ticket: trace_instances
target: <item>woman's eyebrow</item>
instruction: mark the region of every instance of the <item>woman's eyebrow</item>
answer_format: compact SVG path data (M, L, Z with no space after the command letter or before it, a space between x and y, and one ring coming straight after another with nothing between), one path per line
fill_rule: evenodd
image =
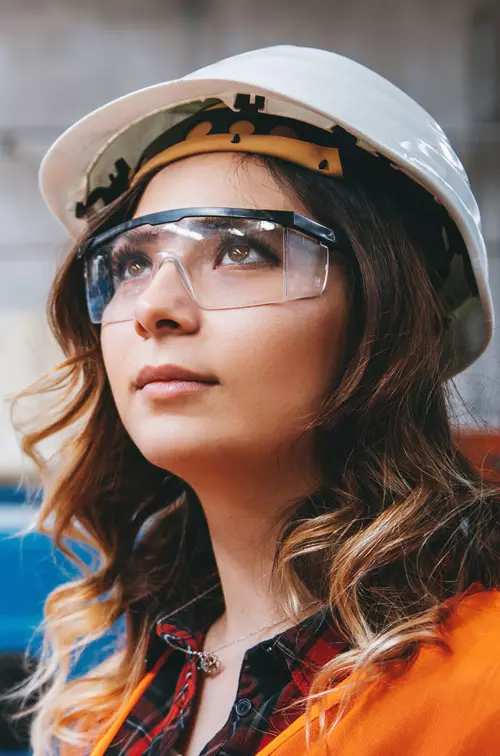
M263 232L263 231L277 233L281 233L281 227L273 221L269 221L256 218L242 218L238 216L210 216L189 216L191 223L193 229L199 228L201 229L216 230L220 229L227 230L235 229L236 231L245 232L249 234Z
M155 231L153 226L139 226L123 233L113 240L112 245L114 251L128 245L130 242L139 241L148 243L153 241L158 237L158 232Z
M188 219L193 227L216 228L226 228L230 222L230 218L225 216L224 217L216 216L187 216L180 220L163 222L158 224L145 224L129 230L120 235L116 240L117 242L122 241L125 243L138 240L147 242L154 241L161 232L162 229L167 230L174 229Z
M226 228L230 224L233 219L229 216L188 216L190 220L194 226L209 227L207 228L213 229Z

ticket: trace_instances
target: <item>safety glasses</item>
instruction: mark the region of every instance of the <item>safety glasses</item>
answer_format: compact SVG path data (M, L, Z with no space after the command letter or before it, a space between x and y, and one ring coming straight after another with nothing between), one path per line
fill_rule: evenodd
M241 308L321 296L326 287L331 250L345 248L348 242L341 230L326 227L295 212L225 208L185 208L146 215L126 222L90 238L82 247L76 256L83 260L87 303L91 322L97 324L115 323L134 319L138 301L156 286L167 303L171 288L180 280L187 291L200 308L210 310Z

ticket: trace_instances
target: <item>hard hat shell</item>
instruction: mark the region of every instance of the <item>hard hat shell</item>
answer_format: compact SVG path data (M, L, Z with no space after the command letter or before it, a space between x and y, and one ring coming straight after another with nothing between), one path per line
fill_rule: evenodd
M477 288L451 315L450 333L454 363L451 374L459 373L481 355L491 338L493 327L493 305L488 280L488 264L478 208L463 167L440 126L424 109L392 83L359 63L329 51L295 46L275 46L248 52L222 60L179 79L154 85L119 98L94 111L69 128L49 149L40 167L40 187L48 206L73 236L78 237L86 228L85 221L76 217L75 208L93 189L109 181L120 158L132 166L149 143L168 128L213 100L233 106L237 94L265 97L265 112L301 120L324 129L340 126L354 136L358 147L387 158L393 165L427 190L448 212L460 232L469 256ZM451 267L449 285L463 288L464 276L463 263L457 254Z

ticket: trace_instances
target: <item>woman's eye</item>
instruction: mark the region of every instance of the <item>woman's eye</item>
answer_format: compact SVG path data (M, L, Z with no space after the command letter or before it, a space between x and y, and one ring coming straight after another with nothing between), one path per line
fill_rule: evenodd
M114 276L120 281L126 281L140 278L150 273L151 269L151 260L147 257L125 252L115 255L113 262L113 268Z
M219 266L238 265L248 265L258 263L263 264L279 264L278 256L269 249L265 248L260 248L260 245L241 242L237 242L224 245L220 250L217 262Z
M250 255L251 251L248 245L235 245L226 252L227 257L233 262L240 262L246 260Z
M144 272L145 268L145 263L135 260L130 262L125 269L127 276L131 278L138 277Z

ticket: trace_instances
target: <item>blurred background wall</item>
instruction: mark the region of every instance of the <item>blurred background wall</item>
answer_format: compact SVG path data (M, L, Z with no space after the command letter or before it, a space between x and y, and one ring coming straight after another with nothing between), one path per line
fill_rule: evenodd
M316 0L140 0L0 0L0 414L0 478L15 480L21 471L21 458L9 420L7 398L57 362L59 354L48 333L44 318L44 306L50 280L69 245L65 234L45 208L37 192L36 173L42 155L53 139L75 120L106 101L140 87L177 76L225 56L261 46L286 43L324 47L359 60L402 87L438 119L465 164L481 208L490 257L491 280L498 314L500 310L500 60L497 50L500 39L500 2L494 0ZM478 419L500 427L500 339L498 332L484 357L457 380L457 386Z

